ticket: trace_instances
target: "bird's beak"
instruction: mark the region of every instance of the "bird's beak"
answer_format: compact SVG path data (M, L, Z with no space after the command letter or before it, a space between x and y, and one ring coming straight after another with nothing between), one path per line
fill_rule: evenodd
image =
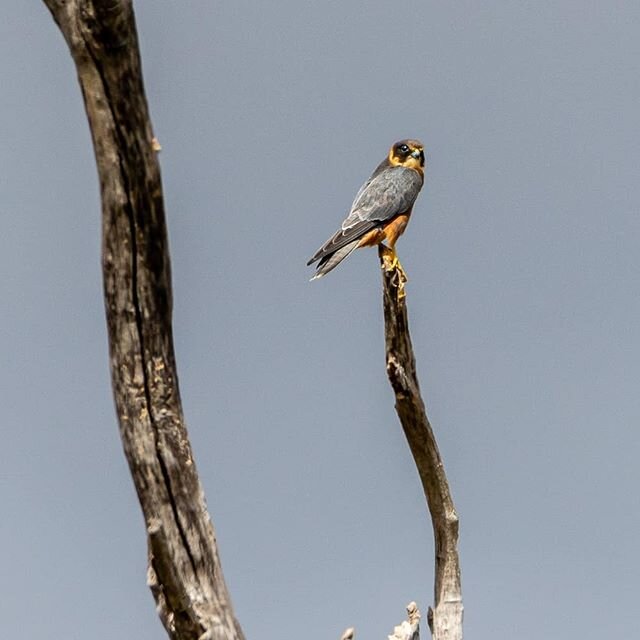
M411 154L412 157L420 160L422 165L424 165L425 159L424 153L423 149L415 149Z

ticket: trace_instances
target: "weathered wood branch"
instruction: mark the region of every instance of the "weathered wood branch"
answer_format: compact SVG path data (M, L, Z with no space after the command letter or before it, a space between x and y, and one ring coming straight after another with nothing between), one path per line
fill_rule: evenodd
M404 295L404 275L397 268L389 269L381 250L380 255L383 278L383 300L385 328L386 363L387 373L395 395L397 412L419 473L433 524L435 547L435 570L434 607L429 610L428 621L434 640L461 640L463 611L459 559L457 548L458 534L458 520L435 437L427 416L418 381L414 354L410 336L406 302Z
M172 304L170 262L160 172L144 89L133 6L130 0L44 0L67 42L77 70L89 122L100 181L102 208L104 296L108 328L112 384L123 445L143 513L147 531L149 556L148 581L156 601L158 613L170 637L177 640L243 640L243 634L235 617L220 565L215 536L189 442L180 399L172 334Z
M411 602L406 607L408 619L404 621L399 625L394 628L393 634L388 636L388 640L419 640L419 623L421 616L420 612L415 602Z

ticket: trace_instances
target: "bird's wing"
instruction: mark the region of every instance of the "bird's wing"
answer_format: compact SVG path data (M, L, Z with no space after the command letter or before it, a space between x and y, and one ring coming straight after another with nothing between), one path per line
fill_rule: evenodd
M369 221L380 222L388 220L401 213L408 211L413 205L422 186L423 178L417 171L399 166L386 168L368 181L358 193L353 203L349 214L342 224L342 230L345 231L356 226L360 223Z
M423 178L417 171L399 166L394 166L375 173L363 186L358 193L353 203L349 214L342 224L340 229L320 248L308 262L310 264L358 239L372 229L400 214L409 211L413 205L422 186Z

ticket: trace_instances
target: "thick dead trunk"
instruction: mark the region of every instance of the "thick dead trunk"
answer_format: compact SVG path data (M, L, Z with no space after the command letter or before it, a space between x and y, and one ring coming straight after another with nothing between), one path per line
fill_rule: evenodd
M123 445L144 516L148 539L149 560L148 579L162 621L171 638L183 640L243 640L243 634L234 615L221 569L214 532L192 454L181 406L172 335L172 304L170 262L159 163L145 96L132 2L125 0L44 0L66 40L75 63L91 131L100 183L102 206L104 296L108 328L112 384Z

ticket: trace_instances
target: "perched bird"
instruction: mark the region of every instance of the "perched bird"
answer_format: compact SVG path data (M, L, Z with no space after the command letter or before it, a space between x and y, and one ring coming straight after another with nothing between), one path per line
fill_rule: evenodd
M359 191L346 218L339 229L313 256L306 265L318 262L312 281L323 276L333 269L353 251L359 247L382 245L385 249L385 257L390 268L398 267L404 276L395 251L395 243L406 227L415 201L423 185L425 158L423 144L416 140L407 139L395 143L391 148L385 160L381 162Z

